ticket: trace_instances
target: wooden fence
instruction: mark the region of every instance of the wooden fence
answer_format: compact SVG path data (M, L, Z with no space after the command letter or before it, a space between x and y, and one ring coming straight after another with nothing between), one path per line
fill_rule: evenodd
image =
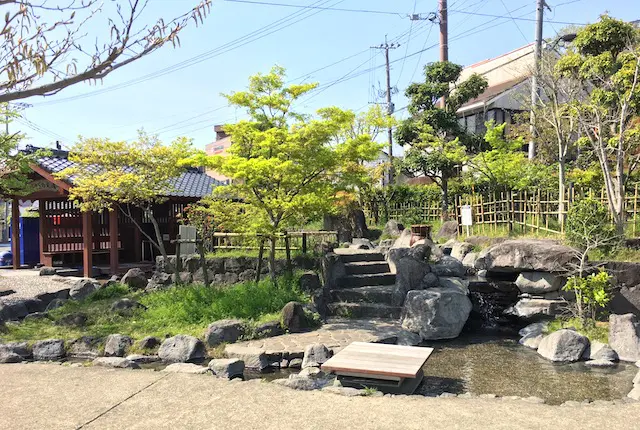
M557 194L545 192L508 192L485 196L477 194L456 197L449 210L449 219L457 219L460 225L462 206L471 206L473 224L470 228L471 234L484 234L497 231L501 229L517 230L521 232L563 234L567 212L574 203L586 197L591 197L600 201L606 208L607 200L604 190L598 192L590 191L578 192L572 188L567 190L564 207L561 212ZM441 219L441 204L437 202L404 202L390 206L383 210L388 214L388 218L397 220L410 219L412 223L438 223ZM625 196L627 233L635 238L640 230L640 196L637 184L634 189ZM375 210L365 206L364 210L368 225L374 225L376 220L385 221L381 213L384 203L376 201Z

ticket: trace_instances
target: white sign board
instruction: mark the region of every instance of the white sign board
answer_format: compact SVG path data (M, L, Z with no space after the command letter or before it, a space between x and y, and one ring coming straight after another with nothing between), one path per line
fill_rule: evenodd
M461 207L461 224L464 226L469 226L473 225L472 209L470 205L465 205Z

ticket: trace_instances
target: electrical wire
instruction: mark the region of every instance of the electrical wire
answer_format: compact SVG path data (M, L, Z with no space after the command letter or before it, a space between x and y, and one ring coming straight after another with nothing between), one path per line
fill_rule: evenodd
M309 9L314 9L334 11L348 12L365 13L377 14L390 15L395 15L401 17L405 17L407 14L389 11L369 10L361 9L336 8L332 7L308 6ZM306 7L302 5L283 3L268 2L249 0L224 0L225 2L236 3L242 3L258 5L273 6L284 7L301 8Z
M313 5L330 3L333 0L319 0L309 6L305 6L302 10L297 11L236 39L232 41L173 65L125 82L110 87L95 91L65 98L38 103L37 106L52 105L86 98L110 92L148 81L167 74L175 72L221 55L261 39L269 35L289 27L299 22L322 12L322 10L314 11L308 8ZM345 0L340 0L332 4L335 5L343 2Z

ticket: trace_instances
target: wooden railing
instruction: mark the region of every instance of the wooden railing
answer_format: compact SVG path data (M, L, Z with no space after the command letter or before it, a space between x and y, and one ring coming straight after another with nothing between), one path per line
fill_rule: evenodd
M277 251L293 250L300 251L305 254L317 244L323 241L335 242L338 238L337 231L297 231L275 234ZM260 249L260 242L270 239L266 236L254 233L231 233L214 233L209 235L210 240L205 242L208 251L213 252L221 250L256 250Z

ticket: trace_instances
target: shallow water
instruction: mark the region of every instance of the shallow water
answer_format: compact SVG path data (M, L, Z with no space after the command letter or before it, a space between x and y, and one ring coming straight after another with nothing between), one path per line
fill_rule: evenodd
M494 394L502 396L540 397L550 404L559 404L568 400L585 401L623 399L632 388L632 381L638 369L633 364L619 363L616 367L608 369L593 369L586 367L583 363L555 364L539 356L536 352L518 344L517 340L490 336L465 335L455 340L432 342L425 345L436 349L423 368L425 378L417 393L429 396L435 396L447 392L451 393Z

